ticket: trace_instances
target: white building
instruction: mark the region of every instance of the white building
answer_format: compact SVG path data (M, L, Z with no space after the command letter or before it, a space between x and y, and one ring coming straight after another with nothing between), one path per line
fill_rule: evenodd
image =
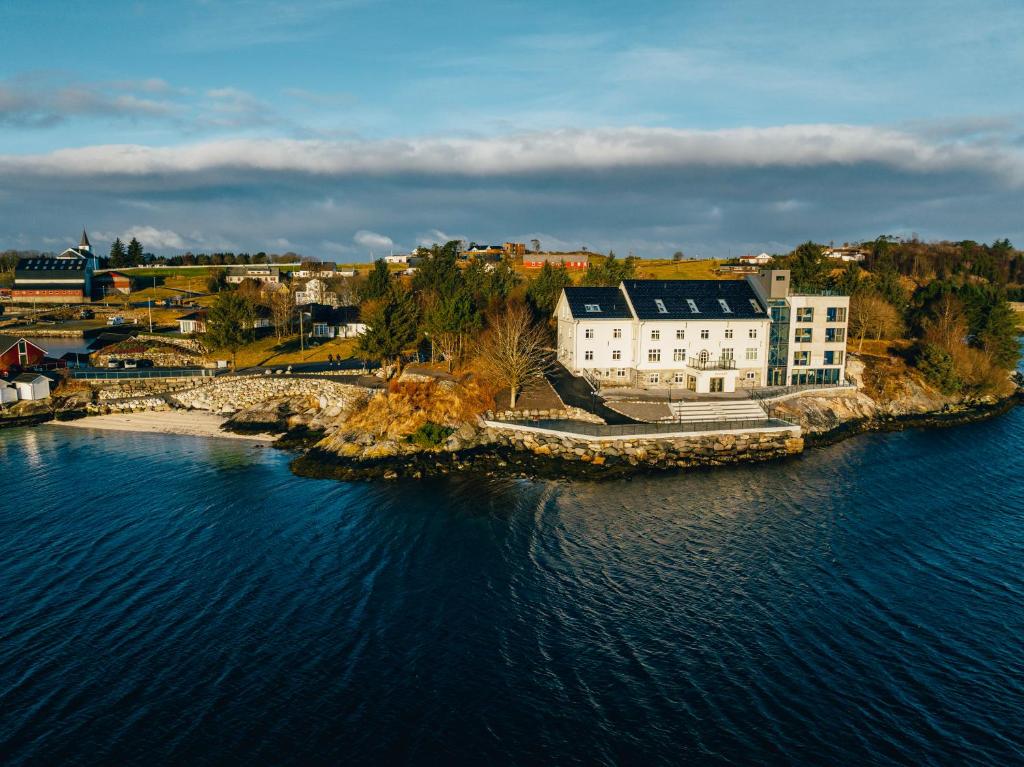
M760 299L768 308L772 322L768 351L768 385L835 384L845 380L846 346L850 296L830 294L829 290L811 294L792 291L789 270L769 270L747 279Z
M846 244L840 247L826 247L823 252L824 257L845 262L863 262L866 258L867 254L858 247Z
M38 373L27 372L21 374L14 378L13 383L18 393L19 400L39 400L48 398L50 395L50 383L49 379Z
M0 405L15 403L18 399L18 391L14 384L8 382L0 378Z
M384 261L389 264L408 264L413 255L407 254L391 254L393 255L384 256Z
M295 299L296 305L321 304L332 306L338 306L338 298L337 293L327 290L327 286L322 280L314 278L309 280L302 289L295 292Z
M337 271L337 265L333 262L313 262L301 265L299 269L291 272L291 277L300 279L313 278L332 277L336 275Z
M280 283L280 271L278 267L257 265L258 266L238 266L228 267L227 274L224 280L229 284L239 284L248 279L267 285L275 285Z
M773 259L773 257L765 252L755 255L751 254L740 256L738 260L740 264L750 266L764 266L770 263Z
M559 361L574 374L584 374L603 383L653 387L685 387L697 393L732 392L739 388L792 383L837 383L844 380L846 326L849 298L845 297L789 295L789 271L777 270L738 280L627 280L615 288L572 287L564 289L556 308Z

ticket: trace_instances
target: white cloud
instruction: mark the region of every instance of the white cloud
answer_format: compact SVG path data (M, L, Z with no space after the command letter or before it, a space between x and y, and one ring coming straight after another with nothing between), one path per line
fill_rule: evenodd
M391 248L395 245L391 237L367 230L360 230L353 236L353 241L358 245L368 248L375 248L379 249L386 248Z
M147 249L160 251L169 250L183 250L189 247L185 238L172 230L160 229L150 226L134 226L124 232L120 237L125 243L136 237Z
M871 127L821 124L705 131L649 128L570 130L528 133L490 138L439 138L368 141L336 141L280 139L238 139L209 141L180 146L104 145L65 149L38 155L0 155L0 175L28 174L50 176L126 176L186 174L240 170L332 176L381 175L403 173L478 176L548 172L612 170L622 168L755 168L874 164L911 172L975 171L1001 177L1015 184L1024 183L1024 150L1009 143L999 144L929 139L906 131Z

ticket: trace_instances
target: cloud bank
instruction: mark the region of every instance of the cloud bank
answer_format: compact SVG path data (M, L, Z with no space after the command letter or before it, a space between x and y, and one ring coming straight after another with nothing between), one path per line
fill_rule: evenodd
M705 131L646 128L547 131L484 138L444 137L375 140L228 139L169 146L97 145L29 155L0 155L0 189L18 189L18 194L0 195L0 247L38 247L48 238L74 235L83 222L102 232L133 232L156 253L206 249L265 250L280 242L306 254L365 260L368 250L400 249L447 238L454 231L460 238L487 241L540 239L545 247L579 247L665 257L680 248L689 255L724 256L750 250L783 251L808 238L827 241L916 232L927 238L1024 239L1019 212L1024 202L1024 145L1011 124L903 129L820 124ZM232 104L238 94L219 93Z

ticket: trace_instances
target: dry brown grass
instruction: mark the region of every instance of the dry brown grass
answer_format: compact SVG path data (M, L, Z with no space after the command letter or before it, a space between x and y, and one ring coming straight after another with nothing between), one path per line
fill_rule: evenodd
M473 376L466 375L454 384L434 381L424 382L408 382L392 381L386 394L370 398L361 408L349 414L346 424L347 430L371 434L382 439L401 439L414 433L428 422L456 428L464 423L474 421L477 415L493 407L493 396L488 387Z

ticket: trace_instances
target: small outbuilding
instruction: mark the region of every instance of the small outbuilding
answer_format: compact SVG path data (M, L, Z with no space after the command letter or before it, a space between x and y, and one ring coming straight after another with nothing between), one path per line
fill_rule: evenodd
M0 405L11 404L18 401L18 391L14 385L0 378Z
M20 400L41 400L50 397L50 380L45 376L38 373L27 372L19 375L13 380Z

